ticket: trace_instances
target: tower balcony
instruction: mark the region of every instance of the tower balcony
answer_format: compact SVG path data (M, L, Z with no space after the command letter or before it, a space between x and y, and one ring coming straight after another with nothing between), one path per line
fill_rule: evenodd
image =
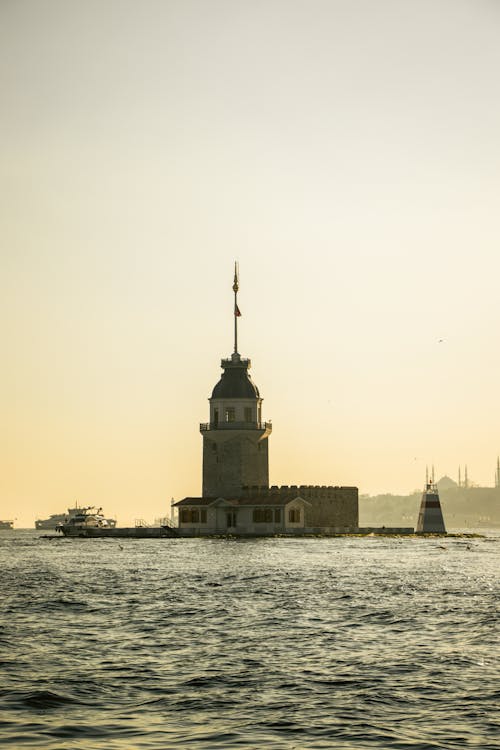
M272 422L256 422L234 421L230 422L220 422L200 423L200 432L227 430L258 430L267 431L269 434L272 430Z

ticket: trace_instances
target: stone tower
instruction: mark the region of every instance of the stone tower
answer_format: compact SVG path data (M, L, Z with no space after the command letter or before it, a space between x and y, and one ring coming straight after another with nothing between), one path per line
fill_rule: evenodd
M244 486L259 486L266 489L269 485L268 438L271 433L271 424L262 421L262 400L257 387L252 381L249 374L251 360L242 358L238 352L237 325L240 314L237 302L239 284L237 264L235 264L233 289L234 295L234 351L231 357L220 361L224 372L214 388L210 400L210 422L199 425L203 440L203 497L224 497L239 496Z

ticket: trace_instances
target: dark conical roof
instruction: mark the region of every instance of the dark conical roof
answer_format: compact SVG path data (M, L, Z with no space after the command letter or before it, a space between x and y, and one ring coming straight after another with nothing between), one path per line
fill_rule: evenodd
M250 364L249 360L244 360L238 357L237 359L233 356L232 360L223 360L222 365L224 371L219 381L215 386L212 392L211 399L244 398L260 398L259 390L250 377L248 371Z

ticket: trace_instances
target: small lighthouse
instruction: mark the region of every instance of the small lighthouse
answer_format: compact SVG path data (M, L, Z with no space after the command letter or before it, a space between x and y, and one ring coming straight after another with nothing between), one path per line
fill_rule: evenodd
M238 351L238 319L241 315L237 297L239 286L238 264L235 263L233 284L234 300L234 349L230 358L222 359L221 366L224 372L214 388L210 400L210 422L200 425L203 442L203 480L202 497L239 496L244 486L258 486L264 488L269 486L268 447L268 438L272 431L271 424L262 420L262 399L258 389L251 379L248 371L251 365L250 360L241 357Z
M416 533L446 533L446 531L437 486L434 480L434 468L429 482L428 472L426 472L426 479L425 488L422 497L417 526Z

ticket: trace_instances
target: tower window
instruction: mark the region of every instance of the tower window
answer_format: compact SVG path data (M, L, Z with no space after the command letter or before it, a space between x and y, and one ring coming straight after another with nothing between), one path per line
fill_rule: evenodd
M219 411L216 407L214 410L214 414L213 419L215 425L217 426L219 418Z
M288 514L290 523L299 523L301 519L301 514L300 509L290 509Z
M253 420L253 411L252 407L245 407L244 410L244 418L245 422L252 422Z
M234 422L235 420L235 408L233 407L227 407L225 410L225 421L228 422Z

